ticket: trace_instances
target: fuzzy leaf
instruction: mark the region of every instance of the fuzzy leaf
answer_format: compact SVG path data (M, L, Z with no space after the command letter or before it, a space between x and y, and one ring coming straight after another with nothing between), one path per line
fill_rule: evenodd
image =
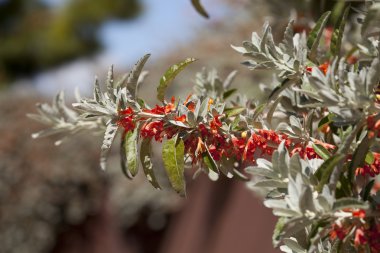
M138 172L137 141L138 143L138 128L134 128L136 130L127 132L123 137L121 144L122 167L123 172L128 178L132 178L136 176Z
M362 201L354 198L343 198L336 200L336 201L333 206L333 211L336 211L348 208L357 209L355 208L367 209L368 207L368 205Z
M282 217L280 217L277 222L275 226L275 227L272 238L272 242L275 247L277 247L279 244L281 240L281 236L283 232L284 227L286 222L286 218Z
M180 138L178 144L176 144L178 136L166 141L163 145L162 156L164 164L165 169L167 173L169 180L174 190L182 196L185 196L185 190L184 167L184 142Z
M336 165L345 158L345 155L341 154L330 157L328 160L327 160L319 167L315 173L315 176L320 179L317 189L320 193L321 192L323 188L323 186L329 182L329 179Z
M224 112L228 118L229 117L235 116L240 114L246 110L246 108L240 107L238 108L228 108L224 110Z
M321 37L326 24L331 13L331 11L328 11L323 14L318 21L315 26L310 33L307 40L307 45L310 50L310 51L309 55L310 59L314 60L316 56L317 50L319 43Z
M214 172L218 174L219 174L219 170L217 165L215 161L209 151L208 147L206 146L206 150L207 151L202 154L204 163L205 163L208 168Z
M142 140L140 150L140 159L143 169L144 172L148 180L152 185L153 187L157 189L161 189L161 188L156 178L153 168L152 160L151 139L146 138Z
M134 98L137 96L137 86L139 78L140 75L145 64L151 55L150 54L146 54L138 61L128 75L127 82L127 88L133 99Z
M163 102L165 98L165 93L168 87L171 82L186 66L195 61L197 60L193 58L187 58L187 59L177 64L171 66L165 73L162 77L161 77L159 86L157 88L157 96L158 100Z
M117 132L118 126L118 125L113 123L109 123L106 128L105 134L104 136L103 143L101 149L100 161L100 165L101 169L105 170L106 168L106 164L107 156L113 142L115 136Z
M339 55L344 31L346 22L350 8L350 6L347 6L344 11L344 12L339 20L336 24L334 31L331 38L330 50L332 55L336 56Z
M327 160L331 157L331 153L322 146L323 145L315 144L313 142L312 146L314 150L323 160Z

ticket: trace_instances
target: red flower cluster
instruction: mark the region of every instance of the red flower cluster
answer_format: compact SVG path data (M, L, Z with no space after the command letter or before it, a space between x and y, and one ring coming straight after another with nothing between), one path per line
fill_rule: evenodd
M339 223L340 224L334 223L332 226L332 227L329 234L330 234L330 238L331 240L335 240L338 239L342 241L348 234L351 230L352 229L352 225L347 225Z
M119 112L119 118L118 124L122 126L125 130L127 132L133 130L135 127L134 116L134 112L132 108L130 107L128 107L128 108Z
M363 167L358 167L356 170L356 175L363 175L361 176L369 175L372 177L374 177L379 174L380 174L380 154L378 153L373 153L374 159L373 163L371 164L369 164L365 163Z
M354 227L354 244L357 249L363 249L364 245L368 244L372 252L380 252L380 225L374 222L373 223L369 222L364 224L358 220L344 220L338 223L334 223L330 231L330 239L333 240L339 239L339 240L343 241L346 237L352 230ZM366 214L365 210L360 209L355 211L351 210L344 210L352 213L352 217L362 219L366 218Z
M209 122L199 124L197 129L194 129L188 137L184 139L185 148L185 152L192 157L193 163L197 163L208 150L215 161L220 161L222 157L231 158L239 162L254 163L256 157L266 155L271 155L279 144L284 141L287 149L290 150L290 157L297 153L304 159L311 159L320 158L313 148L303 143L294 143L289 139L287 135L274 132L276 131L260 129L250 133L246 131L241 133L240 136L231 135L227 135L221 131L222 124L221 115L215 115ZM135 129L137 121L143 122L140 132L141 138L153 138L157 141L162 141L164 137L170 139L181 130L180 127L165 124L164 119L154 117L150 119L136 117L136 113L129 107L124 110L120 111L118 124L122 126L126 132ZM380 174L380 154L374 152L374 162L371 164L366 164L362 167L356 169L356 175L369 175L373 177ZM143 109L143 112L159 115L166 115L175 112L175 100L173 96L170 103L162 106L157 105L151 109ZM375 121L375 116L370 116L367 121L367 125L369 130L369 135L379 135L380 131L380 120ZM186 115L179 115L174 117L175 121L186 123ZM317 141L316 144L322 145L329 150L335 149L335 146ZM189 98L184 103L190 110L194 104ZM209 106L214 102L209 99Z
M303 147L302 145L298 144L297 144L294 149L290 152L291 157L292 156L297 153L298 153L301 158L306 159L312 159L321 158L315 151L312 147Z
M329 62L326 62L318 66L319 70L321 70L326 76L329 66ZM311 66L307 67L306 66L306 70L309 74L310 72L311 74L313 67L309 67Z
M368 132L369 130L368 136L370 139L375 137L376 135L379 139L380 137L380 120L375 121L375 115L372 115L367 118L367 124Z
M162 121L158 120L160 121L156 121L148 122L144 123L141 129L140 134L143 138L150 138L154 137L156 141L162 141L162 139L164 136L164 126L163 121Z
M252 163L255 161L255 157L256 151L261 151L259 155L266 154L271 155L275 149L274 147L279 145L284 139L286 147L289 147L291 143L286 135L280 135L270 130L259 130L249 135L244 131L239 138L235 135L227 136L221 133L220 128L222 124L220 121L219 116L215 116L209 123L209 127L203 124L199 124L199 133L201 137L198 138L194 137L190 137L185 140L185 144L186 152L192 156L194 164L201 156L202 152L208 150L215 161L219 161L223 157L232 158L238 161Z
M368 228L367 226L363 225L359 227L357 227L355 231L354 244L356 248L360 249L364 249L364 245L368 245L372 253L373 252L380 252L380 225L378 224L373 224Z

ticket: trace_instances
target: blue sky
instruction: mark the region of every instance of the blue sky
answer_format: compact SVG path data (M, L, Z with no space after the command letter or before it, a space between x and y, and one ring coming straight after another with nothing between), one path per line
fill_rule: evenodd
M145 8L143 15L131 22L111 21L105 24L100 32L101 39L106 47L105 54L117 63L131 63L146 53L152 53L154 57L170 50L178 44L186 43L194 37L197 30L209 24L210 20L206 20L195 12L191 5L190 0L142 0ZM225 15L226 8L220 5L221 0L203 0L202 2L209 11L212 18L211 20L218 20Z
M190 0L140 0L144 6L144 10L143 14L133 21L109 21L104 24L99 33L100 38L105 48L103 52L96 56L90 59L82 59L50 71L40 74L32 80L38 90L42 93L50 96L58 91L63 89L72 92L75 87L79 87L81 91L89 92L92 87L92 83L95 75L104 73L97 73L99 67L106 69L108 65L115 64L118 69L126 67L134 63L143 55L147 53L152 53L153 61L166 52L169 52L180 45L184 45L193 39L198 31L211 23L219 20L226 15L227 11L226 6L222 5L220 0L203 0L202 3L208 11L211 17L211 21L200 16L192 7ZM45 1L58 6L66 0L45 0Z

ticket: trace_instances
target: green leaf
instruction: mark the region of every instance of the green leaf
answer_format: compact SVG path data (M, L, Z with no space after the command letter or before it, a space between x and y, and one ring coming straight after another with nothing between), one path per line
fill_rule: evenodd
M368 200L369 197L373 186L374 186L375 182L375 180L371 180L363 189L360 195L361 195L361 196L364 201Z
M208 148L205 145L206 150L207 151L202 153L203 160L207 167L211 170L218 174L219 174L219 170L215 161L210 153Z
M191 0L192 4L196 10L199 14L206 18L209 18L209 15L201 4L200 1L201 0Z
M324 185L328 183L330 177L336 165L345 158L345 155L341 154L337 155L335 155L331 157L327 160L319 167L315 173L315 176L320 180L318 185L317 188L318 192L321 192L323 188Z
M229 89L231 90L227 90L227 91L223 93L223 99L225 100L235 93L237 90L238 89Z
M368 207L368 205L362 201L354 198L341 198L337 200L336 201L333 205L333 211L336 211L348 208L356 209L354 208L367 209Z
M312 143L312 146L314 150L323 160L327 160L331 157L331 153L327 150L321 145Z
M150 56L150 54L146 54L138 61L128 75L127 82L127 88L133 99L134 98L137 96L137 86L139 77L144 66Z
M171 66L165 73L160 80L160 84L157 88L157 96L158 100L163 102L165 98L165 93L168 87L171 82L186 66L195 61L197 60L193 58L187 58L187 59L177 64Z
M264 104L261 104L256 107L253 115L251 119L252 121L256 120L257 117L263 112L266 107L266 106L265 102Z
M272 92L271 93L268 98L268 102L273 101L271 100L276 100L277 98L281 93L283 91L299 81L298 79L293 79L285 78L281 83L281 84L274 88Z
M148 180L152 185L153 187L157 189L161 189L161 188L157 180L153 169L152 156L151 143L151 139L147 138L141 142L140 153L140 159L143 169L144 172Z
M375 158L374 157L373 152L369 151L366 156L365 158L365 162L370 165L373 164Z
M334 114L330 114L332 113L329 114L323 118L322 118L318 124L318 130L321 130L325 125L329 125L332 121L333 123Z
M353 155L352 160L350 164L348 173L349 177L349 178L353 183L355 173L354 172L357 168L362 166L367 158L368 153L371 143L371 142L368 138L368 136L366 136L361 142L356 149Z
M243 181L249 181L249 178L247 177L239 171L237 169L233 169L233 173L232 171L233 174L235 178L236 176L236 179Z
M224 111L224 112L228 118L229 117L235 116L241 114L244 110L245 112L246 108L240 107L238 108L226 108Z
M310 50L309 57L313 62L315 58L320 39L323 33L323 31L325 27L329 17L331 13L331 11L326 11L321 17L318 21L315 26L310 33L307 40L307 45Z
M285 217L280 217L277 222L275 226L274 232L273 233L272 240L274 247L277 247L281 241L281 238L283 231L285 225L287 220Z
M138 136L138 129L137 127L133 130L135 131L130 131L126 133L126 134L122 136L121 147L121 155L122 159L121 163L123 172L128 178L132 178L136 176L138 172L137 148Z
M344 12L337 23L336 24L334 28L334 31L332 35L330 47L331 54L334 56L339 56L341 45L342 40L346 22L349 13L350 7L351 6L347 6L344 11Z
M267 115L266 119L269 125L272 126L272 119L275 111L278 105L282 99L284 97L280 96L273 102L273 103L268 112Z
M299 253L306 253L306 250L301 247L298 243L295 238L287 238L283 239L284 244L289 247L292 251L292 252Z
M176 144L178 136L177 136L169 140L168 140L163 144L162 157L164 165L166 171L170 182L174 190L182 196L185 196L185 189L184 166L184 142L180 138L178 144Z

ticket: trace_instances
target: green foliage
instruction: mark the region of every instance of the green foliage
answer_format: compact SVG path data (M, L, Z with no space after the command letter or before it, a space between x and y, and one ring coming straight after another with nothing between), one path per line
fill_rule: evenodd
M341 17L338 21L335 26L334 31L332 35L330 48L331 54L335 56L339 56L341 48L341 45L345 27L346 21L349 13L350 7L351 6L347 6L344 11Z
M169 85L173 80L186 66L195 61L197 60L193 58L188 58L183 61L177 64L171 66L165 73L162 77L161 77L159 86L157 88L157 99L160 101L164 101L165 97L165 92Z
M126 164L123 166L123 170L127 177L132 178L136 176L138 172L138 156L137 152L138 134L138 129L137 127L134 131L128 132L125 135L122 142L122 152L125 153L126 162L124 158L123 160L124 160L123 164Z
M309 54L309 58L313 61L315 61L315 58L317 53L317 49L324 29L327 23L329 17L331 13L329 10L328 12L324 13L320 18L310 33L307 40L307 45L310 50Z
M142 165L145 174L148 180L152 185L153 187L157 189L161 189L161 188L156 178L155 173L153 167L152 159L152 155L151 140L149 139L143 139L141 143L140 152L140 161Z
M162 156L164 163L165 169L168 175L169 180L174 190L180 194L181 196L185 196L185 192L184 165L184 142L180 139L174 138L164 142L162 152ZM177 142L178 139L178 144Z

